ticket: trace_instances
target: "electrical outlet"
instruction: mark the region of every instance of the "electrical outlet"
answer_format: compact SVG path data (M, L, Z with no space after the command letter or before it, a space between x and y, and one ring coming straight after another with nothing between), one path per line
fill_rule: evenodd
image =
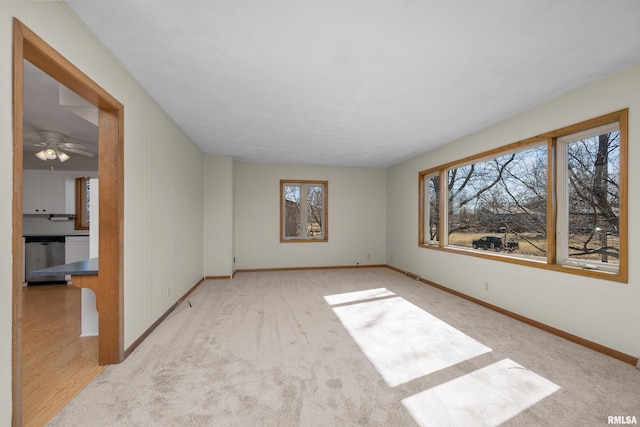
M171 295L171 288L168 288L168 297L172 296Z
M366 258L369 260L371 257L371 255L369 254L367 254Z
M485 281L484 284L485 291L488 291L489 289L489 282L487 281Z

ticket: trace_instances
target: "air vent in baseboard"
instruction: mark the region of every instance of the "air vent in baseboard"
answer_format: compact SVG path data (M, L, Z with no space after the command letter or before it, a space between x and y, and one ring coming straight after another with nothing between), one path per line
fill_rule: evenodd
M405 274L406 276L411 278L415 280L420 280L420 276L418 274L411 272L407 271Z

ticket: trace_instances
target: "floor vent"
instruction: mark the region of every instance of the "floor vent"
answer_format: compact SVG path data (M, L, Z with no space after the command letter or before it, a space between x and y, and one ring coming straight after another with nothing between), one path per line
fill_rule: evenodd
M406 276L411 278L415 280L420 280L420 276L418 274L407 271L405 274Z

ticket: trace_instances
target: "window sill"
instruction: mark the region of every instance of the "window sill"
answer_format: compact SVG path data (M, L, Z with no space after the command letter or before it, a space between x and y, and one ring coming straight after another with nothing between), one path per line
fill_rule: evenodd
M504 255L499 252L481 251L469 248L469 249L453 247L442 247L434 245L424 244L419 244L419 247L434 250L492 260L500 261L523 266L537 268L576 275L598 279L628 284L628 277L626 272L616 271L616 272L586 268L579 266L560 264L549 264L545 261L541 261Z
M300 243L319 242L328 242L328 239L324 238L326 239L281 239L280 243Z

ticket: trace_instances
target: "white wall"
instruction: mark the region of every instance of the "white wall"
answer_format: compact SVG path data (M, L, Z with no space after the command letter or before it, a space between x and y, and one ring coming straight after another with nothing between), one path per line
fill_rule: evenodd
M202 278L203 266L202 250L203 240L203 180L204 168L203 155L175 124L133 80L125 81L123 93L117 94L107 86L102 85L125 105L125 246L124 250L125 284L125 347L129 346L179 298L183 295Z
M18 18L117 99L125 106L125 211L124 215L125 303L125 346L129 346L183 294L200 279L203 268L202 252L203 196L203 165L202 154L133 79L85 28L63 3L52 1L0 1L0 193L2 198L0 202L0 426L10 425L11 414L12 280L12 148L12 17Z
M386 230L386 170L372 168L324 167L300 165L236 163L234 167L234 213L236 269L333 266L377 264L385 264ZM328 180L328 242L298 243L280 243L279 233L280 197L280 179L301 180Z
M12 405L11 392L12 364L11 360L12 350L12 215L13 152L12 137L12 86L11 82L12 70L11 54L12 50L12 38L11 9L24 9L23 4L16 2L0 2L0 177L0 426L11 426Z
M542 106L389 169L388 174L388 216L387 220L388 252L394 259L388 263L401 269L415 272L428 279L466 294L635 357L640 356L640 312L640 278L637 260L640 253L640 225L636 220L640 212L640 169L634 166L640 164L640 66L562 96ZM629 283L625 284L589 278L422 248L418 248L418 171L436 166L621 109L629 107ZM484 290L484 280L490 282L489 291Z
M205 159L204 186L204 249L203 253L204 259L204 276L211 276L218 277L223 276L230 277L233 273L233 186L233 157L207 155Z

